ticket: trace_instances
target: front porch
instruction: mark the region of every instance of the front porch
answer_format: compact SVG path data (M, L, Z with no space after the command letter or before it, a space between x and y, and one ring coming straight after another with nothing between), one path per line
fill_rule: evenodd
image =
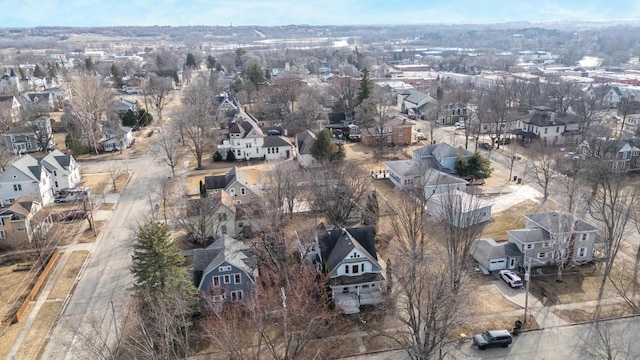
M332 296L334 300L334 304L341 309L347 314L351 314L360 313L360 305L373 305L378 304L384 301L383 292L383 281L378 281L376 282L366 283L350 286L332 286Z

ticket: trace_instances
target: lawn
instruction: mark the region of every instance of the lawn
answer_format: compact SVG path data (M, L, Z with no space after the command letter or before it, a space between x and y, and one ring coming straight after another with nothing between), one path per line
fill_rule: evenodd
M64 303L57 301L55 302L46 302L41 308L24 341L22 346L19 350L16 357L18 359L36 359L47 339L47 335L55 322Z
M592 321L596 310L596 306L586 306L578 309L559 309L554 311L554 314L571 323L575 323ZM622 304L617 304L603 305L601 308L601 319L612 319L627 316L635 315L632 309L628 305L620 303Z
M504 211L492 214L492 220L485 228L481 238L490 238L499 241L504 241L508 240L507 230L524 228L525 224L525 218L521 215L537 211L541 205L530 200L526 200L510 208L509 211Z
M53 300L57 299L64 300L70 292L76 282L78 274L88 255L88 251L74 251L69 258L55 284L52 290L49 294L48 299ZM38 316L40 316L39 312Z

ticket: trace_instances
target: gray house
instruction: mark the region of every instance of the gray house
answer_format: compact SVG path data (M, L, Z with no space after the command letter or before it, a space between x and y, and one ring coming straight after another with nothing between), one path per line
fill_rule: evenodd
M227 302L242 302L251 292L258 276L258 271L255 258L251 253L251 249L242 242L224 234L212 244L204 249L195 249L193 257L193 278L194 284L201 293L206 306L219 306Z
M53 134L50 119L46 118L42 118L26 124L22 126L11 129L2 134L3 139L7 148L15 154L21 154L41 151L53 148Z
M225 191L232 197L234 204L247 204L259 198L256 192L252 188L251 180L247 173L240 168L235 167L224 175L206 176L204 179L204 184L207 192L216 194L219 191Z
M561 260L565 263L582 264L596 260L599 248L602 244L602 239L597 233L597 228L590 224L567 213L549 212L524 215L526 222L524 229L508 230L508 242L497 243L492 240L482 239L477 241L474 257L480 265L491 271L506 269L514 269L519 266L523 266L528 262L534 267L552 266L557 265Z

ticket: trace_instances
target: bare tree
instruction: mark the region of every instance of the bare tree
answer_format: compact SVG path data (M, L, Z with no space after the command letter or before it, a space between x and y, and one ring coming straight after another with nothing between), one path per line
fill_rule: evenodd
M545 96L550 99L555 110L560 113L564 113L567 112L570 106L579 95L580 91L578 88L578 83L571 81L567 81L558 78L554 79L549 79L544 89Z
M84 136L88 141L89 147L93 149L97 155L99 151L98 144L98 140L101 136L102 125L102 121L106 119L108 114L113 111L113 94L111 90L104 85L100 78L89 76L73 77L70 82L70 88L72 95L72 99L65 110L74 116L70 118L77 123L78 128L82 130Z
M580 355L587 359L598 360L623 360L637 358L637 355L633 356L631 350L631 344L625 343L621 334L631 331L628 326L624 329L614 330L614 324L608 322L596 321L591 324L587 333L582 335L580 339Z
M273 202L276 207L283 208L285 213L292 219L296 204L300 199L302 191L302 186L297 175L298 168L295 162L288 161L276 164L268 173L268 188L265 192L265 197Z
M177 128L182 138L189 149L196 159L198 169L202 168L202 160L205 153L210 150L216 142L214 129L215 125L214 117L212 113L213 109L213 95L212 90L209 86L207 76L198 76L185 91L183 102L184 105L182 110L177 116Z
M370 183L368 174L359 164L347 161L337 163L327 163L321 168L315 170L309 173L309 180L312 185L312 195L314 208L324 215L329 223L342 226L353 220L358 214L362 202L368 193Z
M0 142L0 169L1 169L3 173L9 165L13 162L14 155L13 154L8 148L5 142Z
M175 169L179 162L180 136L172 130L159 130L151 145L151 151L155 158L170 167L173 177L176 177Z
M144 87L143 91L145 105L151 104L152 107L156 113L160 124L162 123L163 118L162 112L167 105L173 98L173 87L171 78L161 77L154 74L151 74Z
M543 190L543 200L545 203L548 198L549 187L551 180L556 174L557 152L549 146L542 144L539 140L532 147L532 161L529 163L532 169L532 176Z
M337 100L332 107L333 111L346 113L350 115L354 113L356 105L356 97L358 92L359 84L358 80L350 76L343 76L339 77L335 77L333 80L330 92L332 96Z
M318 101L318 90L314 88L307 88L300 96L298 100L298 105L295 111L294 117L295 121L295 128L300 129L309 129L313 128L314 123L318 118L322 110L322 108Z
M217 350L225 355L230 359L243 359L260 360L264 350L261 336L255 330L251 315L245 306L232 306L227 306L221 311L210 311L203 323L203 336L213 344Z
M443 358L446 352L446 345L454 327L458 323L461 301L465 297L452 290L448 266L442 258L431 252L434 244L430 237L431 231L424 203L406 194L390 204L396 215L393 220L392 225L397 240L394 255L394 292L398 307L396 315L402 326L388 333L389 337L405 350L412 360Z
M109 166L108 171L112 186L112 192L118 192L117 185L117 181L122 173L122 168L121 168L115 164L113 164Z
M388 144L385 137L390 135L387 129L389 123L397 112L394 108L395 100L391 95L385 92L382 88L375 86L372 95L362 101L356 108L356 122L361 128L365 128L369 127L374 129L378 140L376 146L377 148L376 155L379 159L384 156L384 146ZM405 140L410 143L410 138Z
M211 241L223 234L223 228L232 216L231 209L228 209L222 202L222 196L215 196L211 195L204 198L187 200L184 209L184 213L180 214L177 219L180 224L187 232L191 241L198 243L203 247L208 246Z
M490 111L487 115L491 127L489 135L492 140L496 143L496 147L500 148L500 141L504 133L508 130L507 127L509 120L512 96L510 87L508 82L505 80L491 86L488 90L486 103Z

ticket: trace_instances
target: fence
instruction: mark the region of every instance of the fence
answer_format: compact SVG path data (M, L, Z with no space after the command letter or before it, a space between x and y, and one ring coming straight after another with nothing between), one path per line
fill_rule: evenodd
M35 299L43 286L50 273L57 263L61 255L61 252L55 252L51 257L44 269L40 274L33 287L27 296L22 305L17 312L15 318L18 323L24 314L29 305L29 303Z

